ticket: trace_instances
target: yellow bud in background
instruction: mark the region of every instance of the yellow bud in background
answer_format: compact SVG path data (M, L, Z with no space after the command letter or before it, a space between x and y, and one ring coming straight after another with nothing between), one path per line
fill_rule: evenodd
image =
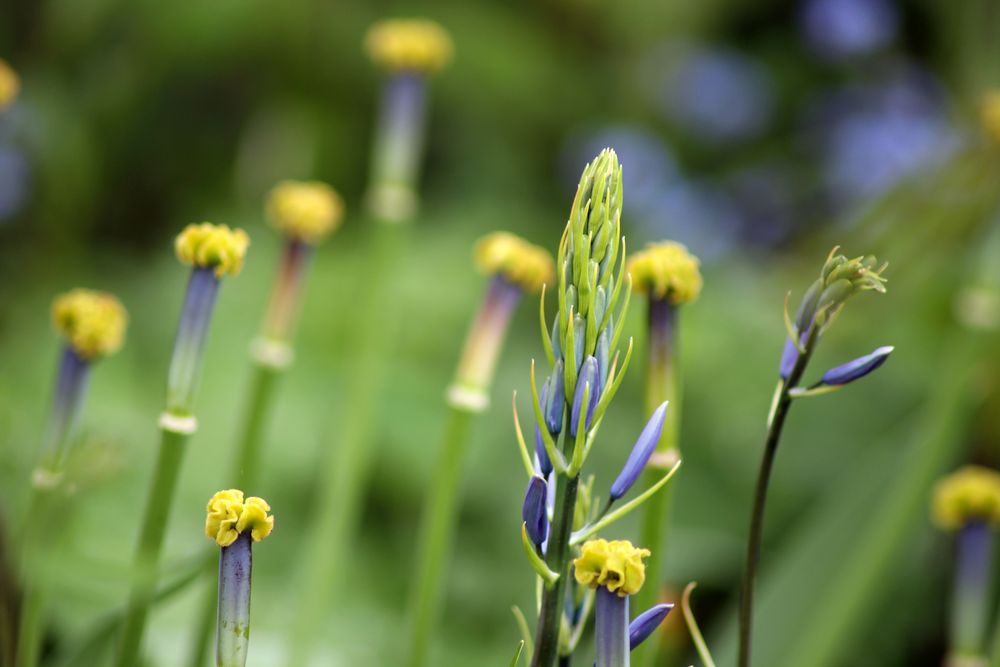
M206 508L207 513L205 527L206 536L213 540L221 547L226 547L232 544L240 534L249 530L254 541L259 542L268 536L273 529L274 518L268 514L270 507L264 500L258 497L244 497L244 493L236 488L217 492L209 501Z
M478 239L474 249L474 257L479 270L487 274L500 274L510 282L519 286L525 291L530 293L537 292L543 284L554 281L554 264L550 253L543 248L532 244L513 234L506 232L495 232Z
M579 557L573 561L576 579L580 584L594 588L604 586L611 592L616 592L622 597L638 593L645 581L645 566L642 560L650 556L649 549L637 548L628 541L608 541L601 538L584 543Z
M12 104L16 99L20 90L20 80L17 74L11 66L4 60L0 58L0 111L4 110Z
M980 122L983 129L990 139L1000 145L1000 91L995 90L984 94L980 103Z
M190 265L206 268L215 267L215 276L220 277L226 274L235 275L241 270L249 243L249 236L241 229L231 229L225 225L216 225L207 222L199 224L189 224L175 239L175 251L179 260Z
M932 505L932 515L934 522L941 530L956 531L972 521L982 521L994 526L1000 525L1000 473L986 467L970 465L960 469L939 481L934 489Z
M337 192L324 183L315 181L305 182L288 180L281 182L272 189L267 199L266 212L272 225L290 237L314 245L339 227L343 216L344 204Z
M55 328L67 341L82 359L91 360L110 355L119 350L123 343L128 319L127 312L118 299L109 293L83 289L75 289L56 298L52 306L52 320Z
M668 299L672 304L677 305L692 302L699 296L703 283L700 271L700 262L684 245L673 242L663 242L648 245L646 249L635 254L628 260L627 270L632 276L632 287L635 292L648 295L656 299Z
M389 71L410 71L428 73L439 71L450 62L453 51L452 41L447 31L436 22L425 19L388 19L376 23L369 28L365 38L365 48L372 61Z

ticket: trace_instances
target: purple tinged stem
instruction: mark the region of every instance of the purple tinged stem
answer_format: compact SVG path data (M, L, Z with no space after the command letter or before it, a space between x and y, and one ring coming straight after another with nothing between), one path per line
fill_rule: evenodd
M221 549L219 572L219 588L217 630L217 667L244 667L247 657L250 626L250 609L252 566L252 544L250 532L245 530L231 545Z
M200 373L204 349L220 283L212 268L197 267L191 272L174 346L168 377L167 407L169 411L184 414L190 413L194 394Z
M663 428L668 402L663 402L654 412L640 434L628 458L616 480L611 486L610 500L614 501L626 494L639 477L653 453L659 440Z
M629 596L622 597L602 586L596 589L595 615L596 667L629 667L630 661L629 630L628 616L629 612Z

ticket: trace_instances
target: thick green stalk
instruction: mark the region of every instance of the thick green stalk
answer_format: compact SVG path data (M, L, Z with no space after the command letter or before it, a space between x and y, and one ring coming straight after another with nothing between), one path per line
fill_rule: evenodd
M243 416L236 456L233 460L234 468L230 477L235 488L246 490L251 489L257 484L260 461L261 441L273 399L276 382L283 369L258 361L254 362L249 396ZM187 660L188 667L202 667L207 659L215 624L217 593L214 586L207 586L201 612L196 618L194 637ZM215 573L215 561L209 561L205 571L207 576Z
M439 617L442 597L442 576L450 557L455 531L457 499L462 468L468 444L469 431L473 413L466 408L452 405L450 409L447 429L421 522L417 568L411 593L410 606L409 650L405 660L408 667L420 667L426 663L436 621Z
M357 296L358 324L354 346L355 364L346 394L347 400L338 437L330 447L318 486L318 511L308 538L301 583L301 595L294 621L289 667L300 667L306 664L338 581L337 576L347 570L344 564L345 550L352 540L358 518L360 499L363 494L375 448L371 434L377 403L391 355L401 309L394 297L395 276L408 228L405 224L382 223L376 227L366 273L369 277L363 284L363 293Z
M546 563L551 570L560 574L559 579L543 592L535 638L536 649L532 659L531 667L551 667L555 664L558 654L561 619L565 607L566 581L569 576L569 539L572 527L579 481L578 476L572 478L558 477L553 520L546 552Z
M784 423L792 401L789 390L797 385L808 363L818 337L819 325L810 327L808 338L804 345L804 352L798 355L795 363L787 379L779 384L777 399L769 420L763 456L755 489L740 601L739 620L739 667L749 667L751 660L751 651L754 587L757 567L759 562L763 532L763 526L769 482Z
M677 309L665 300L651 299L649 313L648 359L645 404L647 416L665 401L669 401L667 416L654 456L643 475L645 489L654 484L673 463L665 459L672 452L679 456L679 434L681 407L675 359L676 343ZM658 602L668 540L670 515L673 493L672 484L645 502L640 522L640 544L652 552L646 563L646 584L634 598L636 612L642 612ZM632 652L632 661L639 666L656 664L660 644L657 631L650 638Z
M163 427L161 431L161 441L153 482L148 499L132 573L132 584L118 653L115 663L116 667L136 667L139 663L139 654L150 605L155 593L162 547L174 494L184 452L190 433Z

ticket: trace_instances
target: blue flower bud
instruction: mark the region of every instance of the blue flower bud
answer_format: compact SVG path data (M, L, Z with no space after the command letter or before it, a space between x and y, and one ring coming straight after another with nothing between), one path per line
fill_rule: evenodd
M655 411L640 434L621 472L611 487L610 500L614 501L626 494L638 478L653 453L660 438L667 408L667 402L663 402Z
M541 477L533 476L528 485L522 509L522 518L526 526L528 536L536 546L540 547L547 537L548 529L548 520L546 510L547 484Z
M584 388L589 385L589 392L585 428L589 428L596 405L595 398L599 395L598 378L598 366L596 358L592 356L588 356L583 363L577 381L569 422L569 435L574 438L577 436L577 427L583 404L582 406Z
M629 650L632 651L644 641L662 622L674 607L674 604L664 603L654 606L636 617L629 625Z
M535 428L536 460L536 467L544 478L554 469L545 448L540 427L536 424ZM542 388L540 396L540 406L544 412L548 386L548 382Z
M560 434L563 424L563 417L565 397L564 381L563 360L558 360L549 381L545 400L544 412L547 430L554 436Z
M822 377L821 383L827 385L844 385L861 378L880 367L887 359L894 348L890 346L883 346L869 354L828 370Z
M798 359L798 350L790 337L786 336L785 343L782 354L779 369L779 374L782 379L787 380Z

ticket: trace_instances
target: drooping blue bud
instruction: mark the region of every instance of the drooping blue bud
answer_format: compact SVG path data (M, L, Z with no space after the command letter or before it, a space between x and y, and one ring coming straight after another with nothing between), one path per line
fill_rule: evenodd
M533 475L528 485L522 509L522 518L526 526L527 533L533 544L540 548L546 538L548 531L548 520L546 511L547 485L543 478Z
M536 466L538 470L543 477L547 477L553 468L551 461L545 448L540 427L537 423L535 427L536 461ZM540 396L540 406L544 412L546 401L548 382L542 388Z
M629 625L629 650L632 651L642 643L659 626L674 607L674 605L669 603L662 603L654 606L636 617Z
M620 474L612 485L609 499L613 501L625 495L638 478L652 455L660 438L667 408L667 402L663 402L654 412L640 434Z
M887 359L893 350L893 346L882 346L869 354L830 369L822 376L821 383L827 385L844 385L861 378L879 368Z
M589 355L583 362L578 378L569 420L569 435L574 438L577 436L577 425L581 414L584 388L589 385L589 392L585 428L589 428L596 405L595 399L599 393L598 381L598 366L596 358Z
M563 417L565 397L563 362L560 358L556 363L551 377L550 377L546 393L544 411L546 426L550 434L554 436L560 434L563 424Z

